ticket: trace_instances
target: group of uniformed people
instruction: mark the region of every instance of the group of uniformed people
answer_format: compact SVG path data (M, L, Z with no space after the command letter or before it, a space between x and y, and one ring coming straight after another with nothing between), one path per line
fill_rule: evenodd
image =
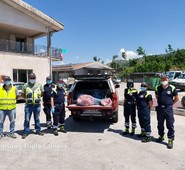
M126 135L130 133L130 135L134 135L135 134L136 122L136 107L138 111L139 126L140 124L141 129L141 133L136 136L141 137L142 137L142 142L150 142L151 140L151 131L150 112L153 105L153 102L152 95L147 92L147 85L145 82L141 83L139 94L138 92L134 87L134 85L133 80L128 80L127 83L127 87L124 92L124 110L125 126L125 130L122 135ZM169 84L169 80L167 76L163 75L160 80L160 84L155 88L155 94L157 101L158 105L156 106L157 118L157 122L158 122L157 126L158 130L159 138L156 139L156 142L162 142L164 139L164 123L166 120L166 126L168 130L167 136L168 138L168 142L167 147L170 149L174 148L173 147L173 143L175 134L174 125L174 117L173 104L174 104L179 100L177 91L175 87ZM131 119L132 126L131 130L131 133L129 132L130 122L130 117Z
M34 73L30 73L28 82L24 84L22 91L22 96L26 99L24 110L25 115L24 116L24 128L23 132L22 139L25 139L30 133L30 120L33 112L35 127L35 133L42 136L45 134L41 130L40 120L41 102L42 104L41 97L43 97L43 102L44 112L46 115L46 121L48 129L53 127L53 132L55 136L58 136L58 131L66 133L66 131L64 127L65 123L65 96L66 94L64 88L64 81L61 79L59 79L56 85L52 83L51 77L48 76L46 79L46 84L43 86L36 81L36 76ZM4 125L4 122L7 115L10 121L10 133L7 135L13 138L17 138L14 132L15 127L16 109L16 100L19 95L18 91L12 84L11 78L9 76L5 76L4 81L4 85L0 87L0 140L4 135L3 129ZM53 115L53 124L52 120L51 111Z
M22 94L26 101L24 111L25 115L24 120L24 128L22 138L25 139L29 135L30 131L30 120L33 112L35 127L35 133L41 136L45 134L41 131L40 120L41 102L41 97L43 97L43 102L44 112L46 116L46 122L48 128L53 128L53 132L55 136L58 136L58 131L66 133L66 131L64 127L65 123L65 98L64 81L61 79L59 79L56 85L52 83L52 79L48 76L46 79L46 84L43 86L36 81L36 76L34 73L30 73L29 77L29 81L25 84L22 90ZM141 129L141 133L136 136L143 137L141 142L147 142L151 141L150 111L153 105L152 95L147 92L147 86L145 82L141 83L140 92L135 89L134 86L133 80L128 80L127 87L124 92L124 106L125 128L123 135L128 135L126 134L134 135L136 126L136 107L138 111L138 116L139 122ZM156 108L158 125L157 125L159 137L156 141L161 143L164 139L164 122L166 119L166 126L168 130L167 136L168 138L168 148L173 148L174 134L175 133L174 126L174 119L173 104L179 100L177 91L175 87L169 84L169 80L167 76L162 76L160 80L160 85L157 86L155 90L158 105ZM4 80L4 85L0 87L0 140L4 135L3 130L4 122L7 115L10 121L10 131L9 136L16 139L16 135L14 134L16 113L16 99L19 94L17 89L12 85L11 78L7 75ZM130 116L132 124L131 133L129 132L130 122ZM51 111L53 115L53 123L52 118Z

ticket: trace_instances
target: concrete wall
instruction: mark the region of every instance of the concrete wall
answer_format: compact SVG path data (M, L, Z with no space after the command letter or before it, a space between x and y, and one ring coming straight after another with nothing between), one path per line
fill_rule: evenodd
M5 23L3 24L11 25L19 27L26 29L32 30L36 30L40 32L48 32L48 29L41 23L38 20L34 19L31 17L22 13L23 12L16 10L18 9L13 8L10 6L1 1L0 2L0 10L2 15L0 15L0 23Z
M18 54L16 53L0 52L0 62L1 60L0 69L0 75L9 75L12 79L13 77L13 69L22 69L26 70L28 69L32 69L34 73L35 73L37 77L37 81L38 81L41 83L45 83L45 80L46 78L49 74L50 68L49 59L45 57L37 57L32 55Z

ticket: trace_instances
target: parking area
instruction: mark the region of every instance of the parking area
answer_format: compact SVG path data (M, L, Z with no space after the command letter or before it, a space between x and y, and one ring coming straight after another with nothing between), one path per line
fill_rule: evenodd
M185 147L184 143L185 139L185 135L184 131L185 127L185 117L183 116L175 115L175 124L176 136L173 149L169 150L166 145L167 139L161 144L155 142L155 139L158 137L157 132L156 112L152 110L151 117L152 135L153 137L151 142L147 143L143 143L135 136L129 136L124 137L120 135L124 127L123 108L120 104L119 109L119 121L115 124L102 120L88 121L84 120L79 122L74 122L70 116L69 118L69 111L67 111L66 120L66 126L67 134L60 133L58 137L54 136L51 129L46 129L45 122L45 116L42 110L41 115L41 119L42 131L46 134L43 136L39 136L32 133L24 140L21 137L23 128L24 114L24 103L17 104L17 108L16 131L17 139L13 139L6 137L0 140L0 150L1 154L0 165L0 169L20 169L18 170L27 169L38 169L43 168L47 170L53 169L74 170L109 170L138 169L163 170L174 169L181 170L185 169L185 158L184 153ZM121 87L117 90L121 99L124 92L125 84L121 82ZM5 124L5 131L7 131L9 127L9 122L7 117ZM34 129L33 117L32 116L31 129ZM135 133L140 133L139 124ZM139 89L139 84L135 87Z

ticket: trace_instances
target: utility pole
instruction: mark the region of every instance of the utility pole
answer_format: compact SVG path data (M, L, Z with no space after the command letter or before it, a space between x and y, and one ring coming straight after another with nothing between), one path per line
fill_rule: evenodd
M52 31L51 33L48 29L47 42L47 50L49 58L50 68L50 73L49 73L52 80L52 61L51 48L51 41Z

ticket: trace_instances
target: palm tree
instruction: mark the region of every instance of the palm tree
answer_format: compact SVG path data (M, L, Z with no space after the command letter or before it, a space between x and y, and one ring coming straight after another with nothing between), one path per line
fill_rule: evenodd
M100 59L99 57L97 60L97 56L94 56L93 59L94 61L98 61L99 63Z
M126 59L126 52L122 52L122 58L125 59Z
M146 56L145 51L140 45L137 50L138 55L142 55L144 57L145 65L146 67Z

